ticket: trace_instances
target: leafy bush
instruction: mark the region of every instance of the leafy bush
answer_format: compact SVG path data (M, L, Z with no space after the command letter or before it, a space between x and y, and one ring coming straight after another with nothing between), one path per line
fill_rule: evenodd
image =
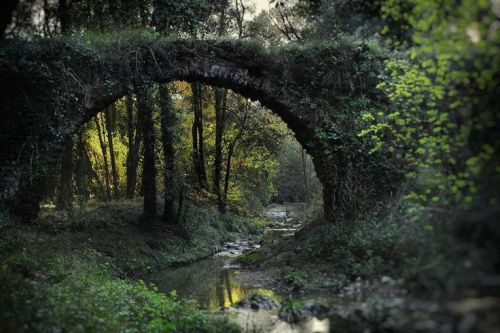
M223 217L227 226L228 230L233 232L244 233L252 235L257 235L261 233L265 228L267 224L267 220L259 217L247 217L235 215L230 214Z
M340 224L335 224L323 226L321 232L317 231L305 240L303 247L305 257L316 257L329 262L336 272L344 274L352 278L357 277L374 277L405 261L409 249L406 245L405 235L410 233L409 226L387 218L387 210L382 210L366 217L353 228Z
M131 282L113 277L108 266L100 261L99 256L95 251L90 251L84 256L60 255L40 265L31 257L24 255L11 257L2 267L0 278L3 286L0 318L4 329L8 331L45 331L126 332L238 332L238 328L223 318L208 316L205 312L198 309L196 304L190 301L181 301L176 298L175 292L168 295L161 293L154 287L148 287L143 281ZM16 273L20 270L28 271L28 279Z
M306 285L307 274L305 272L299 271L289 270L284 272L283 271L282 276L284 280L288 285L292 286L294 290L299 290L303 289Z

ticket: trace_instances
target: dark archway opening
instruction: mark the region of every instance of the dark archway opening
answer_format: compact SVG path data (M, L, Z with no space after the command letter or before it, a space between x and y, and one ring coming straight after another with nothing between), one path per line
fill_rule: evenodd
M170 224L177 224L182 217L183 202L190 192L200 194L208 200L212 200L221 213L225 213L228 209L237 213L262 213L262 208L273 202L298 202L309 205L314 197L317 207L320 200L317 195L321 188L315 174L312 161L283 120L273 112L263 107L260 102L254 102L228 89L202 85L199 81L177 81L166 84L153 84L117 99L100 112L87 113L80 127L65 139L74 148L70 152L63 150L59 165L60 171L58 179L52 179L52 199L59 208L66 208L71 202L64 204L64 200L82 202L141 197L144 201L144 211L145 221L159 214ZM68 153L72 161L73 175L67 175ZM67 184L72 184L75 190L69 194ZM148 142L148 130L153 133Z

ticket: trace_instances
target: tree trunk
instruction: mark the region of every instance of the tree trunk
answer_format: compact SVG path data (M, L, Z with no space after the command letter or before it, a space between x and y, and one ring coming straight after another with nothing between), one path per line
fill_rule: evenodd
M237 24L238 32L238 38L241 39L243 35L243 25L245 18L244 19L245 16L246 8L243 2L243 0L235 0L236 24Z
M309 189L309 185L307 171L307 156L305 151L301 146L300 148L301 152L302 170L303 177L304 195L305 202L308 207L309 205L310 198Z
M3 4L3 10L0 11L0 40L4 39L5 31L10 24L11 24L12 20L13 13L17 6L19 1L17 0L5 0L7 1L3 1L2 6Z
M119 190L119 178L116 165L115 153L114 149L113 138L113 126L111 118L112 109L109 108L115 108L114 103L112 106L104 111L105 123L106 130L108 142L110 156L111 168L113 184L113 189L114 199L118 199L120 195Z
M194 173L200 188L201 188L201 180L199 174L199 166L198 143L198 137L197 139L198 133L198 120L195 103L194 102L194 96L192 104L194 116L193 123L191 128L192 142L192 157L193 167ZM193 90L193 97L195 93L193 88Z
M174 203L175 191L174 177L175 173L175 165L174 160L175 156L174 141L174 134L176 123L175 111L167 85L159 85L159 93L161 100L161 118L162 140L165 167L164 170L164 180L165 184L164 197L164 212L163 217L164 221L171 224L175 223Z
M96 179L95 180L98 186L99 191L99 195L98 197L103 200L106 200L106 191L105 187L97 173L92 164L92 161L86 144L84 144L83 147L85 151L85 156L87 167L88 165L87 174L88 178L92 179Z
M137 120L134 122L133 105L133 101L131 96L128 96L126 105L127 111L127 120L128 142L128 148L126 164L127 168L126 172L127 182L126 196L131 200L134 196L136 191L137 177L137 172L139 161L139 155L142 138L142 128L143 120L142 113L138 113Z
M103 136L104 133L101 131L101 127L99 118L99 114L95 117L95 121L98 134L98 137L102 153L104 166L104 176L106 188L106 200L109 201L111 197L110 181L109 176L109 168L107 156L107 149Z
M144 195L144 199L143 216L145 217L144 221L156 215L157 204L156 199L156 179L155 156L155 136L153 122L153 111L151 98L147 89L147 88L140 87L139 89L136 89L136 93L138 104L138 112L142 114L143 120L142 133L144 145L143 152L144 150L143 167L142 184Z
M72 196L72 187L73 165L73 139L71 135L70 135L65 138L64 149L61 161L61 168L59 186L58 197L56 203L57 209L66 209L71 206Z
M77 133L78 140L76 145L77 157L78 155L77 164L75 170L75 182L79 200L82 203L87 202L89 198L88 183L87 179L88 174L88 170L91 166L87 162L85 142L83 136L83 129Z
M67 0L59 0L58 3L58 16L60 24L60 29L62 34L63 33L64 34L68 32L70 28L70 19L69 15L68 10Z
M225 118L227 102L227 89L214 89L215 93L215 113L216 117L215 122L215 151L214 168L213 183L214 193L217 197L218 203L218 207L219 211L222 211L222 198L220 184L221 180L222 164L223 155L222 148L222 141L224 132Z
M203 105L202 86L198 83L191 83L192 95L192 103L194 118L192 130L193 150L193 162L200 189L208 190L208 185L206 171L205 167L204 150L203 127Z
M236 141L232 141L235 143L231 143L228 150L226 165L226 169L224 183L224 187L220 209L221 214L222 213L226 213L227 209L227 198L229 183L231 168L231 161L233 154Z
M227 210L227 198L229 183L231 168L231 160L233 156L234 149L238 141L242 136L245 129L249 110L247 109L249 108L248 99L243 107L240 103L240 111L242 108L243 114L243 118L240 125L238 132L234 138L229 145L227 157L225 178L224 181L224 189L222 203L220 212L225 213Z

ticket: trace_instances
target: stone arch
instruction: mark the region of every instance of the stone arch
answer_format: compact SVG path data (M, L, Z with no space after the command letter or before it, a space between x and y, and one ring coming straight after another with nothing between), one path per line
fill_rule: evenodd
M138 41L119 41L106 45L108 50L90 49L60 41L44 41L24 44L21 52L0 54L1 73L11 85L0 90L0 98L10 98L10 103L2 117L9 122L18 120L25 130L18 133L4 123L1 129L8 134L1 138L11 147L1 158L3 180L8 179L19 213L37 214L40 198L36 191L47 168L56 161L62 148L63 137L76 131L81 125L117 99L132 92L134 86L168 82L176 80L197 81L216 86L229 88L245 97L256 100L282 118L295 135L298 141L312 157L317 175L323 186L324 211L326 220L334 221L354 215L353 193L346 194L342 179L356 163L367 163L367 157L359 148L359 143L353 134L354 124L342 119L336 121L335 116L345 114L344 105L348 99L363 98L370 101L378 98L371 90L376 84L375 72L370 72L359 65L373 62L372 54L368 49L358 46L311 46L310 50L302 47L275 49L267 49L251 42L233 41ZM20 162L29 158L28 150L35 150L40 161L37 165L30 164L30 175ZM46 124L46 128L35 121L41 114ZM338 146L353 143L347 150L339 150ZM33 166L37 170L33 176ZM28 115L28 120L22 118Z

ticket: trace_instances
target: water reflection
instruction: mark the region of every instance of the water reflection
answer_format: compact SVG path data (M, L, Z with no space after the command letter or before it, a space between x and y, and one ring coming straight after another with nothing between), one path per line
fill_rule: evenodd
M230 259L223 257L213 257L190 265L164 271L151 276L148 280L156 284L160 290L166 293L176 289L178 297L196 299L203 308L215 310L226 308L230 319L240 325L244 332L304 333L323 333L330 332L330 321L326 319L320 320L313 317L297 324L290 324L278 318L279 309L254 311L249 309L239 309L230 306L256 293L264 295L279 303L280 297L271 290L262 288L245 286L238 279L238 268L230 265Z
M212 309L226 308L255 293L263 294L276 301L279 302L279 297L271 290L255 287L248 287L240 283L237 278L238 271L233 266L229 266L227 258L215 257L194 263L190 265L177 268L158 273L148 279L155 283L161 291L167 293L175 289L180 298L195 298L203 308Z
M326 333L330 332L330 320L328 319L319 320L318 318L312 317L304 321L297 324L290 324L279 319L275 311L269 311L261 310L257 311L242 309L231 309L228 314L231 320L236 323L247 333L254 332L288 333Z
M256 293L265 295L276 301L279 301L278 296L271 290L253 287L247 287L243 285L238 281L237 276L238 272L232 269L224 269L219 271L215 279L209 287L209 294L205 304L201 304L208 309L223 308L227 308L243 299Z

